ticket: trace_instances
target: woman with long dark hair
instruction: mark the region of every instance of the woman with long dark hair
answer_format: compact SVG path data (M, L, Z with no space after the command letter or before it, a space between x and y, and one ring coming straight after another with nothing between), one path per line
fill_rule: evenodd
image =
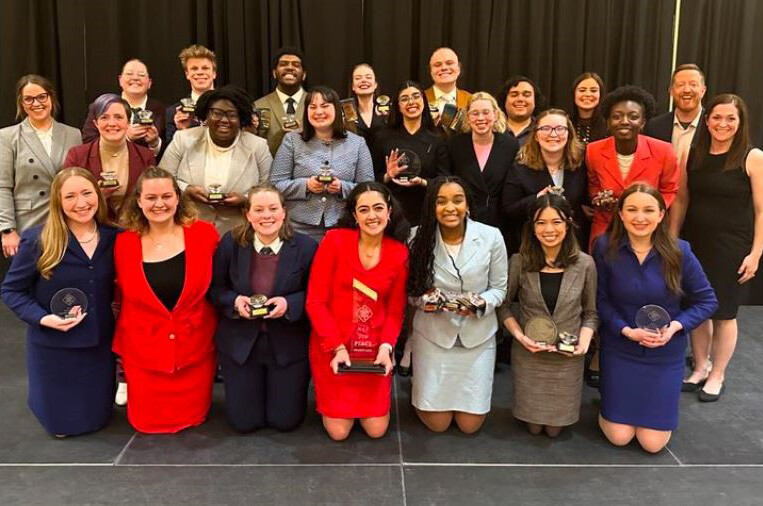
M574 103L570 117L576 131L576 136L584 147L590 142L602 139L607 136L607 128L605 120L600 111L600 102L606 91L603 80L596 72L584 72L575 79L572 86Z
M563 428L579 421L584 359L598 322L596 307L596 268L592 258L581 251L573 234L574 224L571 207L564 197L550 192L538 197L531 205L528 211L529 219L525 222L520 252L511 257L507 296L499 310L499 318L514 337L511 355L512 393L512 415L527 423L530 432L537 435L543 430L550 437L556 437ZM532 319L553 320L557 340L562 331L579 338L571 350L559 351L555 342L548 345L536 342L525 334ZM520 312L513 313L510 306L518 299Z
M690 242L706 273L719 300L719 308L712 317L694 330L691 335L694 370L684 383L684 391L699 391L699 400L707 402L717 401L723 391L726 368L734 352L737 338L737 311L745 292L758 269L763 251L763 152L750 144L748 111L744 101L735 94L722 94L713 98L708 105L704 119L708 128L699 130L697 144L689 152L686 172L688 183L679 194L677 201L680 208L685 208L685 201L688 197L688 210L683 228L683 237Z
M647 452L655 453L664 448L678 424L679 399L683 374L688 333L714 313L718 305L716 297L698 261L687 242L675 239L669 232L666 219L667 207L661 193L647 184L637 183L628 187L622 194L607 233L595 242L594 255L598 272L598 290L597 303L600 317L601 405L599 424L606 437L617 446L627 445L634 437ZM656 329L649 322L659 322ZM638 313L646 317L644 323Z
M376 105L376 99L379 95L379 84L374 69L368 63L361 63L352 68L350 82L350 98L354 99L358 115L357 122L355 126L357 134L363 137L372 153L374 138L378 131L382 129L385 125L387 114L381 114Z
M421 421L432 431L444 432L454 421L462 432L471 433L478 431L489 412L496 352L495 334L498 328L495 310L503 301L506 294L507 260L503 237L498 229L470 219L470 201L465 183L459 177L448 176L435 179L427 190L422 220L411 243L411 263L408 292L417 307L413 322L411 341L413 376L412 402Z
M386 187L378 182L364 182L357 185L347 197L347 205L336 229L327 232L316 253L309 280L306 307L312 326L310 341L310 363L315 387L317 411L322 415L324 428L333 440L347 439L356 419L370 437L377 438L385 434L389 423L392 351L401 329L406 301L405 286L408 269L408 251L404 243L410 230L401 210ZM343 373L341 369L357 361L372 362L381 369L378 374L368 372Z

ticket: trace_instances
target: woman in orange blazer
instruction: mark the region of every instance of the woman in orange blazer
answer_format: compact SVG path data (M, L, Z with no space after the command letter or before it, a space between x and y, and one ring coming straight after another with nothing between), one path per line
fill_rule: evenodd
M195 210L181 191L170 173L155 167L149 167L139 178L125 206L122 224L128 230L117 237L114 256L118 290L121 294L121 307L112 349L122 358L129 389L128 419L136 430L147 433L173 433L204 422L209 408L216 365L213 337L217 324L217 313L205 297L212 278L212 259L219 236L212 224L195 220Z
M642 182L658 188L669 207L678 192L679 174L672 144L639 134L654 110L654 99L648 92L637 86L624 86L616 89L606 96L601 106L611 136L589 144L586 151L586 164L588 168L589 192L595 208L590 241L590 252L597 237L603 234L612 219L617 200L623 191L634 182ZM601 194L607 190L612 190L611 199Z

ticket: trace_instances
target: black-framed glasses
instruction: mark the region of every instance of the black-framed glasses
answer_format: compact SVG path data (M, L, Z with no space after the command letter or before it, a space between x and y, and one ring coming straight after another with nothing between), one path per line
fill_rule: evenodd
M50 97L50 94L46 92L47 93L42 93L35 96L23 96L22 101L25 105L30 106L36 101L41 104L46 103Z
M568 133L569 131L568 127L563 125L552 126L546 125L545 126L537 127L536 131L546 136L550 136L554 132L557 136L561 136Z
M214 120L219 121L223 119L223 118L227 118L229 122L234 122L239 120L239 115L237 111L226 111L221 109L215 108L210 108L208 113L210 118Z

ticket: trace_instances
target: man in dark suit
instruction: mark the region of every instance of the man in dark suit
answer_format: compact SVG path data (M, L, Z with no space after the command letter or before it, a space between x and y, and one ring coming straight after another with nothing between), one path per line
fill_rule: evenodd
M701 69L695 64L688 63L677 66L673 73L669 90L675 107L674 111L670 111L653 118L648 122L644 132L645 135L671 143L678 161L681 161L698 137L696 134L699 130L708 128L702 118L703 112L701 102L706 91L705 77Z
M185 97L191 99L191 104L195 104L201 94L214 88L214 83L217 65L215 53L204 46L195 44L183 49L178 56L184 71L185 77L189 81L191 88L190 94ZM194 116L193 112L184 111L180 99L166 109L166 119L165 144L169 145L173 138L176 131L200 125L200 121Z
M304 65L304 55L299 49L285 47L278 50L272 61L272 75L276 82L276 90L255 101L256 109L269 109L269 124L263 126L262 119L260 125L266 136L271 153L275 157L277 151L285 134L289 131L300 129L304 110L305 91L303 85L307 75Z
M128 129L127 136L129 140L150 148L157 156L161 149L165 126L164 119L164 105L158 100L148 97L152 82L146 65L140 59L130 59L124 65L118 77L118 81L122 91L121 95L127 102L132 110L131 123ZM99 137L99 132L95 125L94 108L91 103L82 130L82 142L87 143ZM137 112L141 110L150 110L153 115L153 124L149 125L140 124Z

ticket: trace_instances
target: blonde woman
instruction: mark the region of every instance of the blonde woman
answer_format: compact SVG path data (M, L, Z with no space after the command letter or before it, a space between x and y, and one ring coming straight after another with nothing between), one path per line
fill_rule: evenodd
M498 228L501 223L501 199L502 189L519 147L518 142L506 133L506 117L499 107L494 97L484 91L472 94L466 105L467 122L464 128L464 133L451 138L448 145L450 173L462 178L471 197L470 204L470 218Z
M93 174L82 168L67 168L58 173L51 184L49 217L44 225L33 227L23 232L19 249L3 282L1 292L4 303L29 325L27 336L27 360L29 387L28 403L30 408L46 431L59 437L93 432L106 425L112 412L115 373L111 344L114 327L114 318L111 307L114 289L114 271L113 252L118 230L108 223L106 205ZM55 300L69 302L59 293L63 289L72 289L73 306L60 312L51 308Z

